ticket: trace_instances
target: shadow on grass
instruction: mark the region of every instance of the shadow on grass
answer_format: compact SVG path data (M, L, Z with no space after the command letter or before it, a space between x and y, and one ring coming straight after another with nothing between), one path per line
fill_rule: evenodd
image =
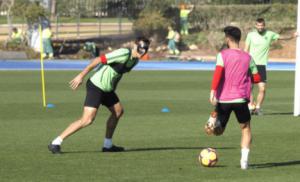
M208 167L213 169L214 168L223 168L228 166L224 165L220 165L216 164L216 166L210 167ZM206 168L207 168L207 167L206 166Z
M140 152L157 151L161 151L178 150L194 150L196 149L201 150L208 147L154 147L150 148L151 147L147 148L134 148L124 149L126 150L122 153L127 152ZM103 151L97 150L95 151L70 151L62 152L62 154L71 154L88 153L99 153ZM214 149L220 150L235 149L235 147L219 147Z
M277 112L278 113L274 112L272 113L264 113L264 115L293 115L293 112L281 112L283 113Z
M136 148L128 149L124 152L135 152L152 151L158 151L175 150L193 150L197 149L200 150L208 147L154 147L152 148ZM218 150L219 149L223 150L224 149L236 149L233 147L222 147L218 148L214 148Z
M296 165L300 165L300 161L299 160L297 161L278 162L270 163L254 164L253 164L248 165L252 168L269 168L276 167L289 166Z
M66 152L62 151L61 154L78 154L91 153L89 154L94 153L102 153L102 151L100 150L97 150L93 151L64 151Z

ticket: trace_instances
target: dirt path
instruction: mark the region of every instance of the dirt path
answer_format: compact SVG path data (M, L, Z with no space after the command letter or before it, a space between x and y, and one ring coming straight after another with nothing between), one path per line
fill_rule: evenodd
M275 47L273 44L273 48L270 51L269 60L272 62L295 62L296 50L296 39L291 39L293 40L283 41L278 41ZM205 48L201 48L198 50L188 51L182 52L181 57L184 59L188 60L192 59L209 61L214 60L217 53L217 51L210 49ZM241 45L242 49L244 47L244 43L242 41Z

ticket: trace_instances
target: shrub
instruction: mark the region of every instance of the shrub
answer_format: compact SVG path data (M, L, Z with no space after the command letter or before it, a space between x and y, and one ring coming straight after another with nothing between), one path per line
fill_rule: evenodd
M171 6L174 1L170 0L163 0L165 1L157 0L152 0L147 3L146 7L142 10L138 17L134 22L133 26L134 31L138 34L142 34L150 37L154 37L155 41L160 41L165 38L165 37L167 33L167 27L170 25L177 25L178 20L179 16L179 12L178 8Z
M165 33L166 31L168 26L171 24L170 20L166 19L159 11L154 11L152 12L142 12L139 16L139 17L134 23L133 28L134 26L134 31L138 34L142 34L149 37L152 36L159 36L156 38L161 39L165 36Z
M223 28L228 25L235 25L240 27L244 31L249 31L253 26L253 24L256 18L261 17L265 18L268 28L272 29L279 32L284 29L289 28L294 28L296 25L297 5L293 4L273 4L271 5L209 5L199 6L194 9L189 18L190 24L195 28L202 30L207 30L214 31L219 30Z

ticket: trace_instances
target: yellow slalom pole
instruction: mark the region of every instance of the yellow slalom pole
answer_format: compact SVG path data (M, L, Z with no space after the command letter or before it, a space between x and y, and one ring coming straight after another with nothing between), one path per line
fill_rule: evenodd
M43 107L46 107L46 100L45 85L44 71L44 67L43 54L44 53L43 46L42 32L42 28L40 24L39 26L39 30L40 42L40 55L41 69L41 73L42 89L42 93L43 103Z

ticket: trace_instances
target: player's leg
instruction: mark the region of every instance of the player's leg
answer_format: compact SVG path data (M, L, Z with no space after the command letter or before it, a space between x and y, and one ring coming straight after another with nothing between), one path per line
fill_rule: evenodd
M249 149L251 144L251 138L252 140L251 132L250 123L249 121L245 123L241 123L240 126L242 134L241 141L241 147L242 149L245 148Z
M110 109L111 114L107 121L106 133L105 137L108 138L112 138L116 127L118 123L119 119L120 119L124 112L123 108L120 102L119 102L114 105L108 108Z
M184 21L183 29L183 33L184 35L188 35L189 34L188 31L188 21L186 18Z
M86 89L87 89L85 101L83 111L81 118L77 120L72 123L57 137L48 145L48 149L53 153L60 153L61 148L60 147L64 139L73 134L82 128L83 128L91 124L95 118L97 113L97 111L102 101L103 96L103 92L98 88L94 85L92 84L90 80L88 80L86 84Z
M175 40L175 54L178 55L180 54L179 46L180 42L176 42Z
M175 54L175 49L176 49L175 45L175 41L172 39L170 39L168 43L169 53L171 54Z
M224 131L226 128L226 126L229 120L231 112L232 112L232 108L230 103L218 103L216 108L217 114L217 119L220 123L221 124L221 128L217 129L220 131L216 132L219 134L217 135L222 135Z
M250 122L245 122L247 123L240 124L241 132L242 136L241 137L241 157L240 164L242 169L247 169L248 167L248 158L250 150L250 147L252 139L250 124Z
M183 35L184 33L184 26L185 22L184 18L180 18L180 34Z
M82 117L78 120L77 120L72 123L60 134L60 138L63 140L67 138L69 136L73 134L79 130L91 124L94 120L96 116L97 112L97 108L89 107L84 107Z
M94 120L96 116L97 112L97 108L91 107L84 107L82 117L79 119L70 124L61 134L52 141L48 147L49 150L53 153L60 153L61 147L60 147L62 143L66 138L75 133L81 129L91 124Z
M123 114L124 111L122 106L120 102L119 102L114 105L108 108L110 109L111 114L107 121L106 126L106 132L103 147L102 151L105 152L115 152L124 151L124 148L119 146L113 145L112 138L116 128L119 120Z
M261 109L263 102L265 98L266 90L266 85L267 79L266 66L264 65L258 65L257 67L259 74L261 78L261 82L259 83L258 84L258 92L256 104L255 114L258 115L262 115L262 111Z
M104 105L110 110L111 114L108 119L106 125L106 130L104 142L102 150L104 152L117 152L124 151L124 148L122 147L117 146L113 145L112 138L113 136L119 120L120 119L124 112L124 110L121 104L117 95L113 92L107 94L104 101L103 102Z
M254 97L253 93L254 85L252 84L251 88L250 101L249 100L248 106L250 113L253 114L255 110L256 106L255 102L254 101Z
M266 83L262 82L258 83L258 92L256 106L256 114L258 115L262 115L261 107L265 98L266 90Z
M252 139L250 125L251 116L246 102L244 103L238 103L234 104L234 111L237 119L240 124L241 132L241 157L240 164L242 169L247 169L248 167L248 158L250 150L251 141Z

